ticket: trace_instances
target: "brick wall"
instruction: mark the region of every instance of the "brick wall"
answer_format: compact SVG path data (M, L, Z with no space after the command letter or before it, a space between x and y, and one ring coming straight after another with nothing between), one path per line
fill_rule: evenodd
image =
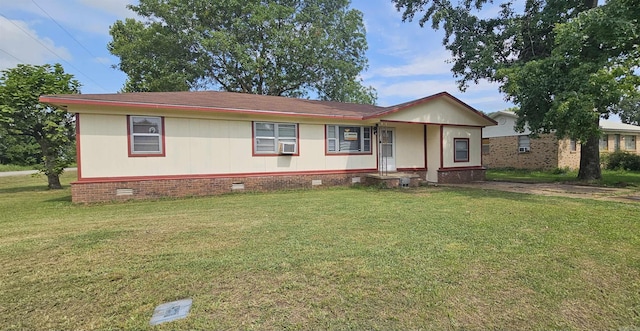
M249 191L253 192L270 191L284 189L309 189L313 187L332 186L345 186L353 184L353 179L359 177L363 184L367 173L350 173L346 174L299 175L291 176L275 176L227 178L200 178L140 180L109 182L78 182L72 183L72 202L77 203L84 203L148 199L155 199L165 197L207 196L233 192Z
M554 135L546 134L536 138L530 138L530 152L518 152L518 136L495 137L489 138L489 152L483 155L483 166L490 168L506 168L529 169L553 169L558 167L558 142Z
M438 183L447 184L453 184L466 183L476 181L484 181L486 177L485 178L486 170L479 168L477 169L452 169L438 170Z
M559 141L558 152L558 168L563 168L578 169L580 165L580 157L581 147L579 143L576 144L576 150L571 152L570 145L570 139L563 139Z

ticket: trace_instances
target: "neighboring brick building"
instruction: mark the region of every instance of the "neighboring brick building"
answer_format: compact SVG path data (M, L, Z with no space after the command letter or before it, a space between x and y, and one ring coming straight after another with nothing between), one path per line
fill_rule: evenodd
M483 147L482 151L483 157L482 164L488 168L544 169L566 168L575 169L579 168L580 160L580 144L570 139L563 139L559 140L552 134L546 134L536 138L530 138L528 129L521 133L514 130L517 117L513 112L500 111L489 114L499 125L483 128ZM622 150L640 154L640 150L637 145L638 136L640 136L640 127L611 121L601 120L600 125L604 133L600 143L601 152L612 152L618 150Z

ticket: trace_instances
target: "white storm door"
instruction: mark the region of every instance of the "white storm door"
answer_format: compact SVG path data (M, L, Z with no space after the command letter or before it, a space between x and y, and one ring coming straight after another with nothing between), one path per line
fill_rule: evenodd
M393 128L381 128L380 133L380 163L379 161L380 170L385 171L396 171L395 152L395 136Z

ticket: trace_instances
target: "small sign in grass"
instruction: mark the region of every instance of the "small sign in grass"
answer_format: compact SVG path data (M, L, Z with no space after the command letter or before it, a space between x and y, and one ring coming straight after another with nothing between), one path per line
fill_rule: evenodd
M163 323L168 322L187 317L192 304L192 299L185 299L166 303L157 306L150 321L150 325L157 325Z

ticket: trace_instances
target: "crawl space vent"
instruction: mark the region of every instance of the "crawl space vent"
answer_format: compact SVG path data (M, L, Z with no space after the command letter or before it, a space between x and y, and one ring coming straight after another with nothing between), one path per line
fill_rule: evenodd
M134 194L134 193L133 189L116 189L116 196L129 196Z

